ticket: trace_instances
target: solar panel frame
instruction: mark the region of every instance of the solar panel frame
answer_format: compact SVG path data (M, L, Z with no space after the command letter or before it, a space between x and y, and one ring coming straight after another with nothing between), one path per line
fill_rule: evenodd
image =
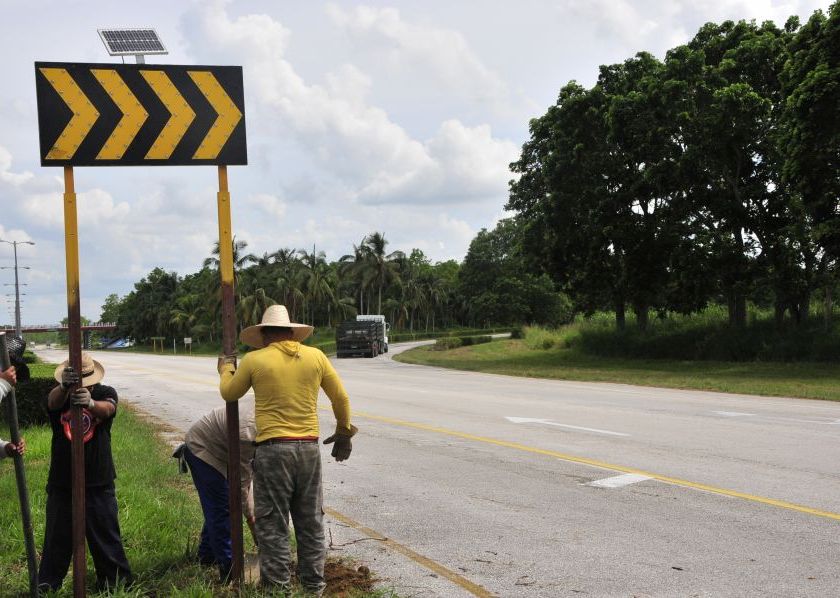
M110 56L157 55L169 54L167 50L163 44L155 29L151 28L104 28L97 31Z

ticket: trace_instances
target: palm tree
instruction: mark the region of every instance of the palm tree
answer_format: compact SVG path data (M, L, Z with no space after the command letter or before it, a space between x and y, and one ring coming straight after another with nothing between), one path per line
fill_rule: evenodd
M235 235L232 240L234 277L234 289L236 289L236 297L237 301L241 301L241 289L237 288L240 275L247 264L257 261L258 258L252 254L244 254L244 250L247 248L248 242L243 240L237 241ZM212 250L212 255L204 260L203 266L218 270L220 267L220 258L212 256L220 256L220 241L216 241Z
M169 323L175 326L177 332L186 335L190 335L199 324L203 312L202 297L197 294L193 293L180 296L175 300L175 304L170 311L170 316Z
M335 300L334 291L330 276L330 269L326 262L326 256L323 251L317 252L313 249L313 253L308 253L304 250L300 251L303 267L301 275L302 288L306 297L311 303L310 317L313 327L315 323L315 318L318 306L323 302L327 301L328 316L329 320L329 304Z
M387 282L398 280L397 267L393 260L404 257L403 251L396 251L389 254L385 254L385 247L388 242L382 233L374 232L363 241L366 249L366 274L365 279L378 287L378 300L377 313L382 313L382 289Z
M277 302L266 294L263 288L257 288L253 293L242 298L238 306L239 318L243 328L253 325L258 324L261 320L263 314L269 306L277 304Z
M233 250L233 265L235 275L243 270L246 265L250 263L257 262L259 258L251 254L243 254L248 245L247 241L241 240L237 241L235 235L232 240ZM219 257L213 257L220 255L220 242L216 241L212 250L212 255L204 260L203 266L215 269L220 268L220 262Z
M363 238L359 245L353 244L353 254L345 254L339 260L339 274L346 279L350 279L354 283L358 285L359 303L359 311L364 313L364 306L365 278L364 274L367 249L365 242L366 238Z
M428 315L431 314L432 326L432 331L435 331L435 318L437 310L445 304L449 297L449 290L445 281L441 278L430 276L424 282L424 289L429 305L429 310L427 313L427 330L428 328Z
M270 284L273 289L274 296L280 299L287 308L291 318L295 320L295 314L298 301L302 301L304 297L299 285L299 272L302 266L296 249L282 248L272 254L272 271L273 279Z

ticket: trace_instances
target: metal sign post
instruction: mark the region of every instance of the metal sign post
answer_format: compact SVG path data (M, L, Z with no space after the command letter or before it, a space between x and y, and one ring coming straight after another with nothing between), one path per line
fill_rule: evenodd
M14 460L16 478L26 553L29 578L30 596L34 598L38 597L37 582L37 573L36 552L31 515L28 490L23 460L21 455L15 453ZM21 439L18 422L17 405L14 387L6 398L6 411L12 443L18 444ZM0 332L0 371L6 371L11 366L7 345L5 332Z
M233 288L232 237L226 165L247 165L242 67L234 66L206 66L35 62L41 165L65 167L65 223L70 365L81 371L81 342L77 216L72 166L169 165L218 165L220 253L223 303L223 346L225 354L233 355L236 347ZM85 589L85 555L84 462L80 410L73 407L72 419L73 485L74 597L83 597ZM243 571L242 522L239 462L239 422L237 402L227 404L228 423L230 508L233 549L232 580L240 582Z
M234 309L234 283L233 246L229 190L226 166L218 166L219 187L218 204L220 266L222 302L223 353L227 356L236 355L236 325ZM244 569L243 538L240 478L240 445L239 414L237 401L228 401L226 405L226 416L228 440L228 463L229 507L231 523L232 559L231 580L238 584L242 581Z
M65 241L68 324L69 365L81 375L81 332L77 209L73 170L72 166L65 166L64 171L65 192L64 198ZM72 508L73 564L73 592L75 598L85 597L86 567L85 523L85 472L82 415L82 408L72 406L71 417Z

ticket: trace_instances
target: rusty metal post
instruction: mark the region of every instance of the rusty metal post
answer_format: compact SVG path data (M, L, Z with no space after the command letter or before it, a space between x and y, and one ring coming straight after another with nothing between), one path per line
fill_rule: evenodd
M15 454L14 462L20 507L29 578L30 596L34 598L38 598L37 581L37 561L28 490L23 459L21 455ZM15 391L13 388L6 400L7 421L9 425L11 441L17 445L21 440ZM0 371L4 371L11 366L7 345L5 332L0 332Z
M227 167L221 164L218 168L219 187L218 198L219 241L220 269L222 300L222 313L223 353L227 356L236 355L236 323L234 309L234 279L233 246L230 203L227 172ZM232 547L232 565L230 579L235 584L242 584L244 570L243 563L244 559L241 496L240 451L240 435L238 401L226 402L226 415L228 442L228 471L230 523Z
M68 338L70 366L81 375L81 333L78 234L77 211L73 167L64 167L64 180L65 184L64 205L66 269L68 316ZM82 418L82 411L80 407L71 407L72 492L73 579L73 598L83 598L86 594L85 496L85 469Z

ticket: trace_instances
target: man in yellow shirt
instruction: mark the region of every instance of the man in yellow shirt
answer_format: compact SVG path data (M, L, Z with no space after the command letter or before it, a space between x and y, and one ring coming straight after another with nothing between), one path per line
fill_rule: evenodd
M275 304L267 309L260 324L244 329L239 336L241 341L258 350L249 352L236 369L235 358L227 357L220 360L220 393L226 401L237 401L252 387L255 394L256 448L253 467L254 477L255 526L260 552L260 576L262 585L282 589L288 588L290 581L289 514L294 525L297 544L297 576L305 589L319 597L325 588L324 567L326 552L323 524L321 462L318 444L319 426L317 411L318 392L322 387L330 400L337 423L335 432L323 444L335 443L331 454L338 462L348 459L352 450L351 437L358 431L350 422L349 398L337 373L322 351L300 344L313 332L313 327L291 322L285 306Z

